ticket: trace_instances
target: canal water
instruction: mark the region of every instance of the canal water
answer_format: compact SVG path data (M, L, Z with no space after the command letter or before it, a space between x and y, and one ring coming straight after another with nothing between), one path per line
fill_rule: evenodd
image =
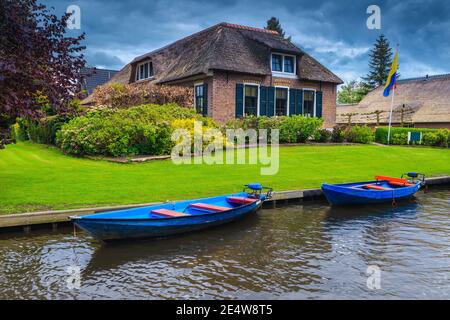
M0 235L0 299L166 299L175 298L198 299L230 298L253 299L339 299L344 298L367 299L425 298L450 299L450 188L419 192L415 202L404 202L394 209L391 205L333 209L322 203L311 203L263 210L253 217L225 226L175 238L108 245L101 245L85 233L78 233L75 238L70 228L56 232Z

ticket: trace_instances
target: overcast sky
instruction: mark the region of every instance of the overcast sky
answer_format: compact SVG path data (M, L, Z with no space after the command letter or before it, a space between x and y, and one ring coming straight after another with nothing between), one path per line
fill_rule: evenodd
M368 52L377 37L383 32L393 46L400 44L399 54L400 72L403 78L445 73L450 72L450 1L438 0L353 1L345 0L324 1L316 0L278 0L274 1L258 0L219 1L211 0L194 1L178 0L123 0L119 1L95 0L37 0L48 6L53 6L58 14L62 14L68 6L74 4L79 6L81 10L81 31L86 33L86 56L89 65L105 68L119 69L135 57L163 46L183 37L220 22L227 22L247 25L255 27L264 27L267 19L273 16L278 17L287 35L292 36L292 41L310 54L343 79L347 81L363 76L367 73ZM365 24L369 15L365 12L370 4L377 4L381 9L381 30L369 30ZM73 30L69 34L75 34L80 31Z

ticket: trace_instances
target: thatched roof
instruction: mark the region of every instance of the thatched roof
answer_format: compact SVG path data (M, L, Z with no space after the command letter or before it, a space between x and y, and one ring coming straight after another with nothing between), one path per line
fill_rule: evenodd
M430 76L420 78L398 80L395 95L392 123L400 123L403 109L403 120L407 123L435 123L450 122L450 74ZM380 123L388 123L389 112L391 105L391 96L387 97L382 96L384 88L381 86L368 93L358 105L337 106L337 123L346 123L348 118L345 114L357 113L351 117L351 123L363 123L372 124L376 123L376 117L373 113L377 111L381 111L380 118Z
M267 75L271 74L269 54L273 51L293 54L299 56L299 79L338 83L342 83L342 80L302 50L297 47L288 40L282 38L277 32L273 31L226 23L220 23L177 41L169 45L138 57L128 64L113 78L111 82L127 83L132 82L136 63L147 59L152 60L155 75L154 82L163 83L179 80L197 75L205 75L214 70L219 70L261 75Z

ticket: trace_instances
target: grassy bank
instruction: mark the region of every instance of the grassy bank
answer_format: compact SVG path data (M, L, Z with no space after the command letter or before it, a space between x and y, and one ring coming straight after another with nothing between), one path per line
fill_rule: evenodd
M239 191L244 183L258 181L277 190L299 189L317 187L324 182L334 183L370 179L376 174L392 175L397 176L406 171L417 171L431 175L450 175L450 149L389 147L367 145L349 146L314 146L284 147L280 148L280 168L278 174L271 176L261 176L259 165L174 165L170 160L134 164L121 164L77 158L65 155L55 148L29 143L20 143L16 145L8 145L5 150L0 150L0 214L52 209L63 209L110 205L128 204L191 198Z

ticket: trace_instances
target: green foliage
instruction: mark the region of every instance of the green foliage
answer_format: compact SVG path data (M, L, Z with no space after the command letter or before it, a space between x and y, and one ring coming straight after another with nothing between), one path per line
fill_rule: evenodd
M344 132L344 128L341 126L335 126L333 129L331 136L331 141L336 143L340 143L344 141L345 139Z
M338 103L343 104L351 104L360 102L364 97L372 89L368 85L362 82L357 82L355 79L342 86L338 92Z
M395 127L391 127L391 136L392 138L390 142L392 144L407 144L407 136L408 132L422 132L422 144L430 146L448 147L450 142L449 143L450 130L446 129L415 128ZM375 141L380 143L387 144L388 127L378 127L375 132Z
M365 125L364 126L354 125L356 126L351 126L347 128L344 132L344 136L347 141L350 142L367 144L373 142L374 140L374 134L373 130L369 127Z
M21 118L18 118L16 124L11 127L11 133L14 138L21 141L30 140L37 143L48 144L55 144L56 132L60 129L62 125L70 120L74 116L68 115L54 115L35 120L29 120Z
M315 141L322 142L328 142L331 140L332 136L332 131L325 129L318 129L316 133L314 139Z
M216 126L212 120L197 115L193 109L183 108L175 104L165 105L146 105L138 106L127 109L100 109L91 111L84 116L75 118L63 126L57 134L57 145L66 153L81 155L97 155L122 156L143 154L148 155L156 155L169 154L173 144L171 137L174 128L172 122L177 119L199 120L206 126Z
M292 143L305 142L308 138L313 138L322 125L324 120L318 118L306 117L299 115L294 115L292 116L287 116L269 117L265 116L257 117L245 117L241 119L237 119L230 121L226 124L226 127L234 129L241 128L245 130L250 128L259 129L267 129L269 136L272 129L279 129L279 143Z
M392 136L392 144L399 145L406 145L408 141L408 136L406 132L397 132L399 133L394 133Z
M438 138L437 132L425 132L424 134L423 132L422 140L423 144L431 146L433 146L437 144Z
M370 52L369 57L369 74L365 77L363 79L371 89L384 84L388 76L389 72L392 62L392 58L393 54L388 40L383 36L385 35L380 35L377 39L373 47Z
M267 19L267 24L265 28L265 29L270 30L276 31L279 35L286 39L290 41L291 39L291 37L290 36L286 38L285 33L280 23L279 19L275 17L271 17L268 21Z

